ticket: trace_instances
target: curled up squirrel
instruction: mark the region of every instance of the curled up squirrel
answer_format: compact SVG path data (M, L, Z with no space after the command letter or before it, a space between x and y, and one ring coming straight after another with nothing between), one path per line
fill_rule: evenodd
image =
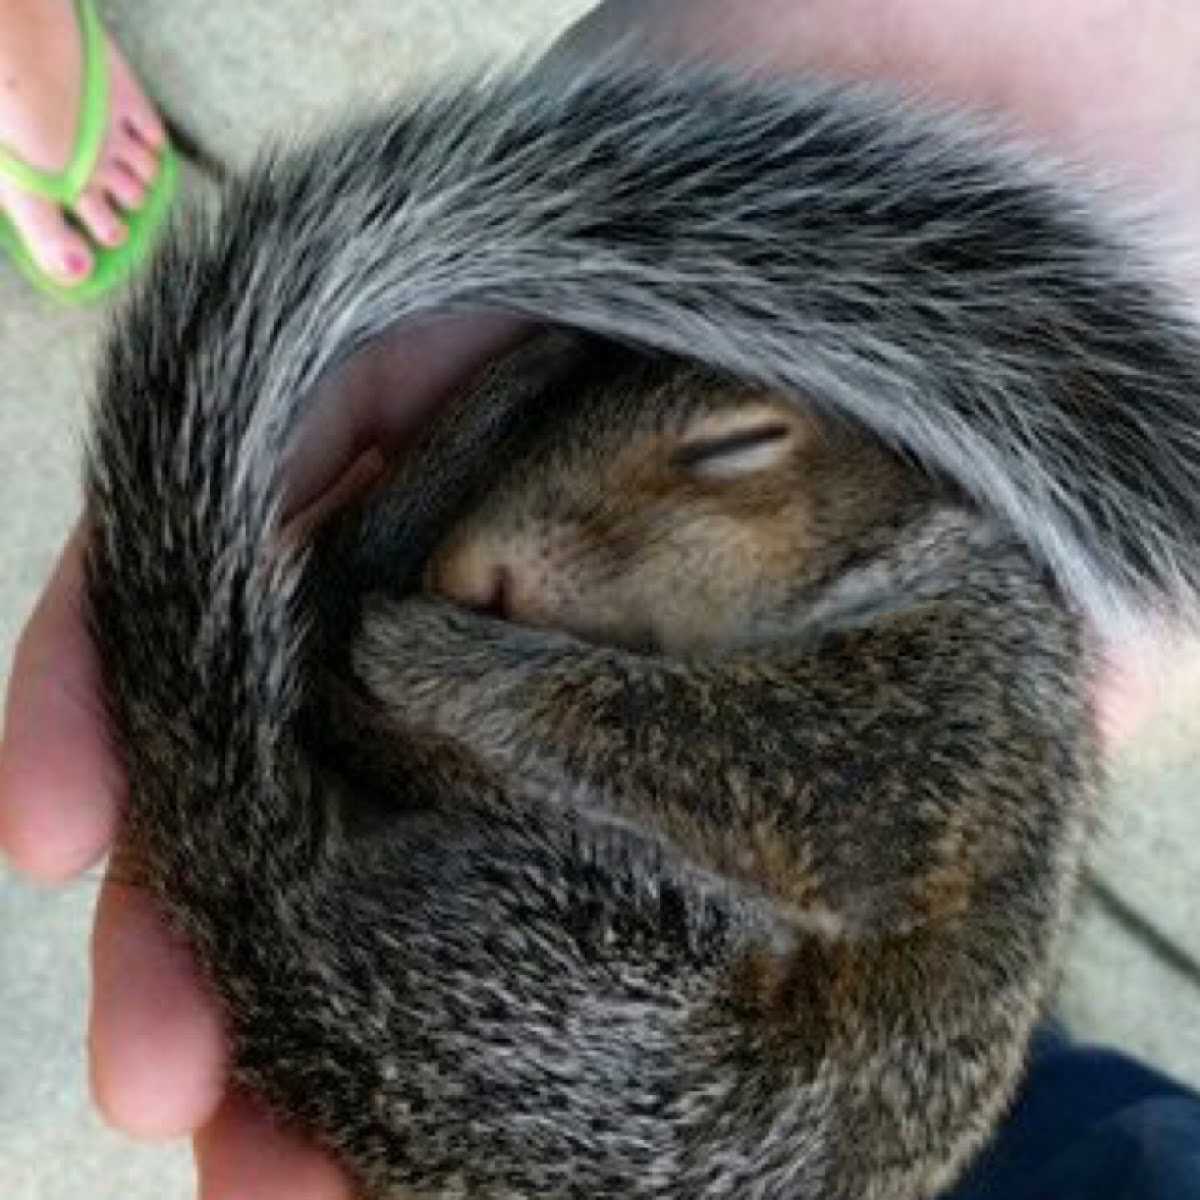
M1052 975L1100 779L1087 696L1092 656L1083 626L1187 609L1200 582L1200 344L1137 242L1049 167L956 117L927 114L883 92L606 64L550 65L342 129L233 183L218 212L179 227L115 329L104 361L89 467L89 610L129 784L126 841L173 923L192 943L224 1005L239 1079L337 1154L369 1197L913 1200L937 1194L979 1150L1010 1096ZM381 487L299 548L280 538L280 466L325 373L398 322L489 305L566 326L497 368Z

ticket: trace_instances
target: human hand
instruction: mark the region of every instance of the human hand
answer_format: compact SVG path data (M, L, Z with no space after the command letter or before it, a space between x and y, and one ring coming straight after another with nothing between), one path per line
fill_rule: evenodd
M98 903L92 944L92 998L89 1045L92 1087L96 1101L110 1123L138 1137L169 1138L193 1134L202 1200L349 1200L349 1186L330 1161L308 1143L275 1127L256 1106L230 1086L225 1041L217 1008L185 947L167 929L146 892L122 883L110 864ZM4 738L0 745L0 846L18 868L43 881L65 880L94 863L111 847L117 828L124 782L109 745L97 662L82 615L84 527L74 533L19 643L9 684ZM520 339L522 326L512 318L482 315L433 323L388 337L327 383L289 474L293 509L318 509L365 449L377 445L400 449L431 407L461 387L478 368Z
M740 0L608 0L566 34L558 49L590 53L619 40L642 53L666 61L681 54L733 63L770 75L805 70L833 80L883 83L918 97L980 113L1087 170L1160 218L1164 237L1164 268L1176 275L1195 303L1200 303L1200 63L1200 6L1163 0L1004 0Z
M770 71L812 66L839 77L890 80L1011 118L1014 124L1173 206L1200 226L1200 101L1191 84L1200 68L1200 17L1164 1L1075 0L1049 9L1030 0L988 6L976 0L742 0L733 22L727 0L613 0L578 32L579 44L596 44L633 27L668 54L682 49L745 61ZM203 1200L253 1195L258 1200L344 1200L350 1190L335 1168L310 1146L273 1128L247 1100L230 1090L221 1021L185 950L167 933L145 895L109 879L104 886L95 928L90 1049L95 1098L112 1123L142 1137L169 1137L194 1132ZM73 538L21 641L10 685L6 729L0 753L0 843L17 866L42 879L65 879L103 855L117 826L123 784L107 743L96 666L79 611L82 535ZM366 356L335 384L337 403L322 406L291 480L298 501L314 498L371 441L402 442L417 417L517 333L511 322L457 322L399 336L378 354ZM1113 735L1127 734L1146 709L1149 675L1131 658L1119 683L1107 682L1098 701Z

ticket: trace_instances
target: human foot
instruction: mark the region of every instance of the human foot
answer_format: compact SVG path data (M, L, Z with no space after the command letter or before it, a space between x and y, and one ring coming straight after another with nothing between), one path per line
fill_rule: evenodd
M95 261L92 246L117 247L127 238L124 214L139 209L159 169L166 138L162 123L115 46L106 37L107 71L107 123L101 147L87 184L68 211L0 174L0 208L22 237L31 255L46 273L65 284L82 284L92 273ZM0 146L29 166L55 174L69 163L78 133L85 68L80 14L73 0L0 0Z

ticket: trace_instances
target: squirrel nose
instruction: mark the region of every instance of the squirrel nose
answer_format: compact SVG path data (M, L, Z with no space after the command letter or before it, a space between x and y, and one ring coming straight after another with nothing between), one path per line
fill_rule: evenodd
M506 619L511 615L512 589L513 582L511 570L500 558L489 553L482 547L459 546L449 548L448 552L438 555L429 571L429 583L432 589L454 603L473 611Z

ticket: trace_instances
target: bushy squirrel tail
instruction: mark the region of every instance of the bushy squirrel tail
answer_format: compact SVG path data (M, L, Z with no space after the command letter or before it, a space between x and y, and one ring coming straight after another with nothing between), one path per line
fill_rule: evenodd
M1190 605L1200 589L1200 348L1139 247L1030 156L1003 148L964 120L926 115L882 93L799 82L763 84L701 68L648 69L612 63L548 65L337 130L301 151L265 160L229 189L218 213L179 225L119 322L105 360L89 468L91 617L131 780L131 812L199 897L277 885L310 866L324 828L296 728L309 668L304 556L277 548L281 462L321 374L396 323L472 308L501 308L696 359L780 388L861 423L956 481L1011 522L1084 610L1103 620Z

